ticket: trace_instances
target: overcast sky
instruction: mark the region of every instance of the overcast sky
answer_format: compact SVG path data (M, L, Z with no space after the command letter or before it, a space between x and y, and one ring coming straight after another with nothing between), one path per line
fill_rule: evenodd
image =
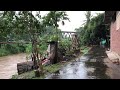
M83 22L85 19L85 11L66 11L66 13L67 13L70 20L70 23L69 21L65 21L65 25L63 26L60 22L59 24L59 28L63 31L74 31L75 28L79 28L83 23ZM102 13L105 11L91 11L92 15L95 16L97 12L98 13ZM46 15L49 11L41 11L41 16L42 16Z

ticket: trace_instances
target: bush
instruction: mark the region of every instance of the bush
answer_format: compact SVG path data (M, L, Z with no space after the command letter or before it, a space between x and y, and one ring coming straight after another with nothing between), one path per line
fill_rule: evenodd
M26 53L31 53L32 51L32 44L27 44L26 47Z
M20 52L19 49L18 45L14 44L9 45L8 43L5 47L6 50L10 50L8 51L12 54L15 54Z
M19 52L25 52L26 51L26 47L22 45L20 45L19 48Z
M69 51L69 50L71 46L71 41L68 40L68 38L65 38L61 40L59 44L59 48L62 52L63 53L64 51L65 54L70 52Z
M0 56L4 56L9 54L10 52L3 48L0 48Z
M18 53L25 52L25 46L24 45L12 44L8 44L1 46L0 51L0 56L5 56L9 54L14 54Z
M42 54L46 51L48 46L47 45L46 43L42 43L40 47L39 45L39 53Z

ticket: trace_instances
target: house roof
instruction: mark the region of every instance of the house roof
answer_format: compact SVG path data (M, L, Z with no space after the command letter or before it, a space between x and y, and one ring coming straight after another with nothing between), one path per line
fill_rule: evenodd
M105 11L104 20L105 24L109 24L111 22L112 18L113 14L114 15L116 11Z

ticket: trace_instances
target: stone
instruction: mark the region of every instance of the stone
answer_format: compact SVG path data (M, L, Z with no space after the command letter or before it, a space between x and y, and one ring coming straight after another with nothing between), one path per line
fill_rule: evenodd
M17 63L17 68L18 74L21 74L25 72L30 71L34 69L35 69L34 66L34 65L33 61L26 61L28 62Z

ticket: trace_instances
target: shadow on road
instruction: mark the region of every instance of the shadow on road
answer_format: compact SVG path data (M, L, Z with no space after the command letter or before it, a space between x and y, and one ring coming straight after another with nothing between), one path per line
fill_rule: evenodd
M100 79L110 79L110 77L106 75L107 65L104 64L104 58L107 58L107 54L105 52L105 48L103 48L99 46L94 46L89 52L89 56L91 56L89 60L86 62L85 63L86 67L90 68L90 67L94 68L94 72L90 73L88 73L89 75L88 76L92 75L90 76L96 76L93 78Z

